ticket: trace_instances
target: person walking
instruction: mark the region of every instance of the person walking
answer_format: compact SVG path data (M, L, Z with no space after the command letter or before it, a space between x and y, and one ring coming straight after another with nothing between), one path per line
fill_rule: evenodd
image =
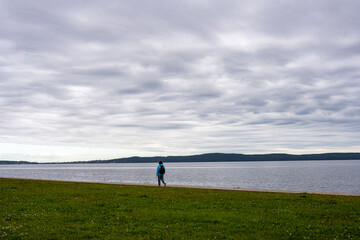
M158 178L158 186L162 185L161 184L161 182L163 183L166 188L166 182L164 180L165 171L165 167L162 161L159 161L159 164L157 168L156 175Z

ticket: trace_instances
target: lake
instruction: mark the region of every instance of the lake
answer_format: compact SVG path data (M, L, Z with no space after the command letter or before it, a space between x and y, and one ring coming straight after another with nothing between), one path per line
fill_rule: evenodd
M165 181L170 185L179 185L202 186L260 189L279 190L308 191L352 193L360 193L360 160L332 160L330 161L275 161L253 162L206 162L184 163L165 163L166 169ZM117 163L113 164L51 164L17 165L0 165L0 177L15 178L23 178L57 180L100 182L138 183L153 184L157 184L156 171L157 163Z

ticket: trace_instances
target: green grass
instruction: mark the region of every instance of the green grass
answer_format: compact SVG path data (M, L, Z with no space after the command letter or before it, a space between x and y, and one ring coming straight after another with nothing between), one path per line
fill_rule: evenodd
M8 179L0 179L0 239L147 239L360 239L360 197L319 195L310 194L268 193L212 190L110 185L102 184L58 182Z

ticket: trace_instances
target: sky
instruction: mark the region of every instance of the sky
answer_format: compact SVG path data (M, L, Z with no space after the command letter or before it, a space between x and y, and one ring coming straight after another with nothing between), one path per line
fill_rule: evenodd
M187 155L218 152L251 154L274 153L304 154L330 152L360 152L360 0L273 0L240 1L234 0L193 1L183 0L166 0L152 1L124 0L120 1L66 0L45 1L41 0L1 0L0 5L0 160L19 160L45 162L95 160L135 156L154 156Z

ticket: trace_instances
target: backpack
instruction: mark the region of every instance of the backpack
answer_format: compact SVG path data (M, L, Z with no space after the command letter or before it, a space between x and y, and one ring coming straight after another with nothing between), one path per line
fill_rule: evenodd
M159 171L160 174L165 174L165 169L163 165L161 165Z

